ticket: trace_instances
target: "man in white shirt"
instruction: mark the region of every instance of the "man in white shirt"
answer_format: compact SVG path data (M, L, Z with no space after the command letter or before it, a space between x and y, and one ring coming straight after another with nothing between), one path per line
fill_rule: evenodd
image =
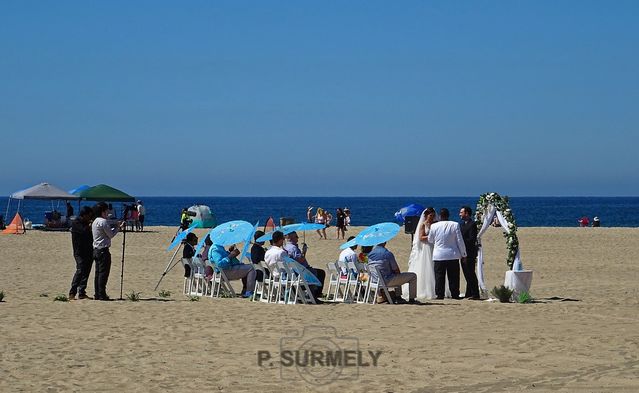
M137 203L138 216L139 224L139 230L143 232L145 218L146 210L146 209L141 200L138 200Z
M354 251L357 249L357 245L344 249L339 255L338 260L339 262L343 262L346 264L349 262L358 262L358 256L356 252ZM344 268L342 268L342 274L347 274L347 270ZM351 241L355 238L354 236L350 236L347 241Z
M275 231L272 236L271 246L266 252L264 258L265 263L270 267L273 272L273 275L277 277L280 273L277 273L277 262L284 262L288 254L283 248L284 240L284 234L280 231Z
M94 288L95 292L94 297L95 300L110 300L106 293L106 288L109 276L111 264L111 255L109 249L111 245L111 239L117 234L119 229L122 229L125 222L119 223L119 226L114 226L107 220L109 208L104 202L100 202L94 206L95 219L92 224L93 248L93 256L96 266L95 271Z
M467 254L459 223L453 221L449 221L449 210L443 207L440 211L441 221L432 224L428 236L428 242L434 244L433 255L435 279L435 291L437 299L444 299L446 275L448 276L449 290L453 299L459 299L459 283L460 269L459 260L466 258Z

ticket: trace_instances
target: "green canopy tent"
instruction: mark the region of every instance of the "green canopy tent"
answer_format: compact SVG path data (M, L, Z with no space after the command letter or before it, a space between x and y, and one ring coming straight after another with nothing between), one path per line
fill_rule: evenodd
M76 194L81 200L92 201L119 202L131 202L136 201L134 197L110 186L104 184L100 184L83 190Z

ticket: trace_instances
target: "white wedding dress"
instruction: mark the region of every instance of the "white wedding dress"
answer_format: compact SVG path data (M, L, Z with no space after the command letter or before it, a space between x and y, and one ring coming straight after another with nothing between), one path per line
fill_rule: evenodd
M419 229L424 224L425 218L421 213L414 238L408 264L408 272L412 272L416 274L417 278L417 288L416 290L418 299L433 299L436 297L435 290L435 281L433 256L433 245L419 239ZM402 288L402 296L408 299L409 291L409 284L404 284ZM450 297L450 293L448 287L448 283L446 280L446 296Z

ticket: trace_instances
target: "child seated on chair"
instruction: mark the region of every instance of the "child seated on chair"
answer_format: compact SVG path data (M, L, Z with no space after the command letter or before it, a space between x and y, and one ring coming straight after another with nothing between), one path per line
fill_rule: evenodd
M182 254L183 259L187 259L191 260L195 255L195 247L198 243L198 239L196 235L192 233L188 233L184 241L183 256ZM183 276L187 278L191 276L191 268L190 264L185 263L184 266L185 272Z

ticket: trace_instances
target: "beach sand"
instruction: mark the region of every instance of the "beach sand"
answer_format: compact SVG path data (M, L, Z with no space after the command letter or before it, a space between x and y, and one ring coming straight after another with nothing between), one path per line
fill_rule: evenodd
M6 296L0 307L0 392L186 391L191 390L239 392L275 391L440 392L515 392L520 391L639 392L639 228L520 228L519 233L524 266L535 271L531 293L539 302L532 304L504 304L482 301L430 301L422 305L377 305L325 304L316 306L264 304L243 299L203 298L195 303L181 294L183 269L179 265L167 275L159 288L173 292L169 300L160 299L153 289L172 253L165 250L176 229L156 226L143 233L127 233L124 293L142 292L142 301L92 301L53 302L55 295L67 294L75 266L72 256L70 234L31 231L25 235L0 235L0 289ZM382 351L377 366L345 367L338 376L354 380L334 380L329 372L320 385L307 382L295 367L280 367L277 363L258 365L258 351L269 351L276 357L282 343L291 350L303 345L302 330L315 325L336 329L335 344L365 351ZM504 282L506 244L498 229L491 229L484 239L486 285L491 288ZM307 232L310 264L324 268L326 262L337 259L339 240L319 240L315 233ZM122 234L113 239L113 262L108 289L111 298L119 297ZM411 236L402 233L387 244L406 270ZM87 293L93 294L93 270ZM550 300L554 296L578 301ZM347 234L358 233L354 227Z

